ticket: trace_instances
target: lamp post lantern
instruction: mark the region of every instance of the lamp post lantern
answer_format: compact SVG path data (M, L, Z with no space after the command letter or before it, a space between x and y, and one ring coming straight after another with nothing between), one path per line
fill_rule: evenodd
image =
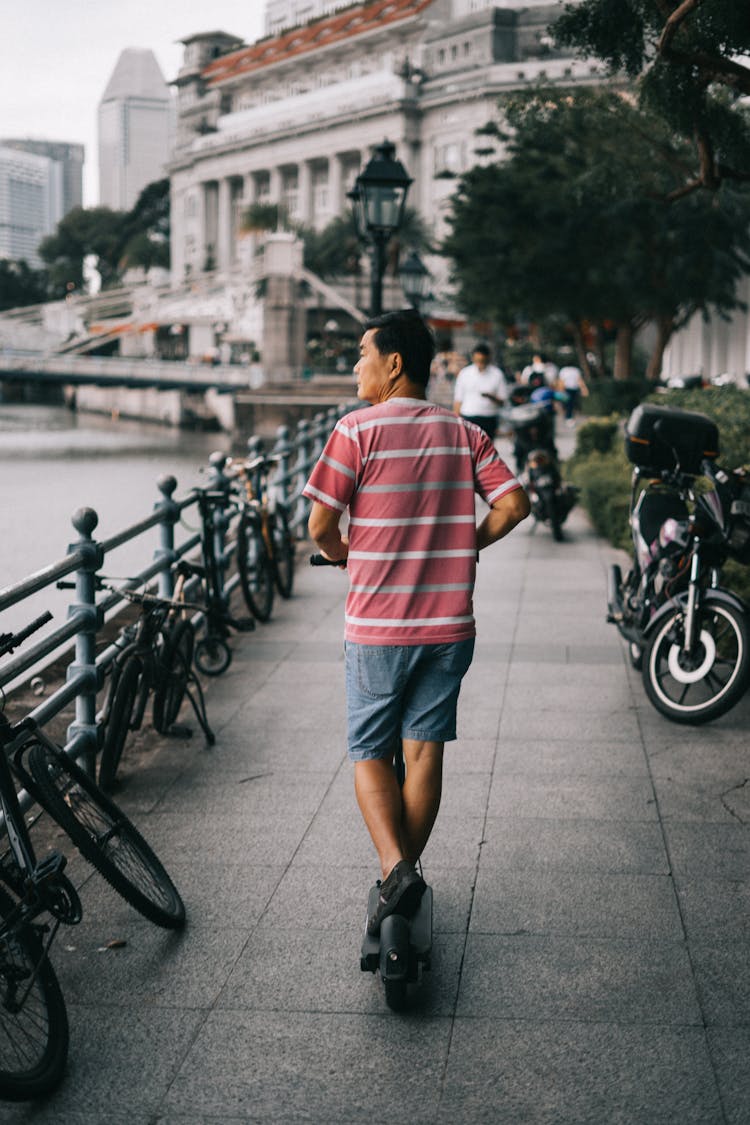
M355 181L355 185L349 196L354 205L355 220L359 237L369 242L372 246L370 315L377 316L382 312L382 282L385 266L385 252L388 241L402 224L407 193L412 181L401 162L395 158L395 146L385 139L374 151L371 159Z
M430 296L430 274L416 250L412 250L399 267L399 277L403 291L407 299L418 312L421 304Z

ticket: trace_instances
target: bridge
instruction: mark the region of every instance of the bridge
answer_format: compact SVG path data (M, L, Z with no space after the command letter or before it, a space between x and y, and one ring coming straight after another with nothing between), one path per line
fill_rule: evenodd
M182 390L198 393L214 390L226 392L249 389L249 375L247 367L235 365L210 365L192 362L168 361L153 359L92 356L85 357L60 354L26 355L0 354L0 380L55 385L143 388L163 390Z

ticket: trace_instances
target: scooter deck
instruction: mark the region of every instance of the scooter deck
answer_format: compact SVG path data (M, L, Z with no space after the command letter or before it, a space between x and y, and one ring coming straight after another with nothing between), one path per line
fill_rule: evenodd
M432 944L432 922L433 902L432 887L426 886L417 911L407 922L409 926L409 942L410 962L413 958L415 967L420 964L428 969ZM361 971L377 972L379 966L380 950L379 935L370 936L365 927L361 951ZM379 888L377 884L369 890L367 916L371 915L377 907Z

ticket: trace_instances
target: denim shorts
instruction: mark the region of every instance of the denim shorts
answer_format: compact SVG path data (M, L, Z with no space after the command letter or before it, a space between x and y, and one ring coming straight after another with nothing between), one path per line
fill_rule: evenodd
M471 663L474 649L474 637L460 642L409 646L369 645L346 642L346 685L349 759L355 761L387 757L401 738L423 741L447 742L456 739L456 711L461 682Z

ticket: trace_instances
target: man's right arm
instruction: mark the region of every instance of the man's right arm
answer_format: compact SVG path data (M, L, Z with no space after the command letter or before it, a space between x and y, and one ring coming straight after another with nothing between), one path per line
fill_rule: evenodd
M308 522L308 530L311 538L326 557L333 561L342 562L346 560L348 553L348 539L340 534L339 526L341 514L317 502L313 502Z
M487 514L477 529L477 550L481 550L507 535L514 527L530 514L530 502L524 489L519 487L510 492L506 493L493 502Z

